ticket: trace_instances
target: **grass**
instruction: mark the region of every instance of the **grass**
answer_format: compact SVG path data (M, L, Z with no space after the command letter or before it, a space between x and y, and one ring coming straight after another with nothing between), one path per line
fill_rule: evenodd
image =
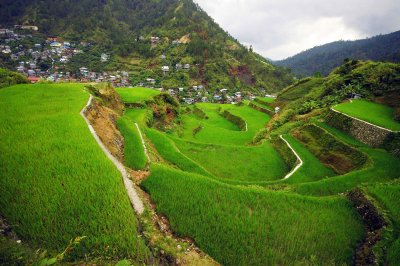
M327 131L310 123L293 131L294 136L299 140L322 162L327 166L339 174L343 174L363 168L368 163L369 159L367 155L337 139Z
M259 107L270 110L270 111L274 111L275 110L271 107L267 105L269 103L259 100L261 101L252 101L251 103Z
M182 170L199 174L207 176L212 176L209 172L192 160L180 152L173 141L165 135L153 129L146 129L146 136L149 138L156 149L161 156L170 163Z
M137 87L133 87L135 88L117 88L116 90L121 97L124 102L131 103L143 102L146 100L150 99L155 96L159 94L160 94L160 92L156 90L147 88Z
M202 144L179 140L174 140L180 151L204 167L214 175L223 179L230 179L240 181L255 182L276 180L282 178L289 170L287 166L276 151L268 141L259 146L229 146L206 144Z
M153 165L151 169L151 176L141 184L149 192L157 207L157 211L167 216L174 231L181 236L189 236L195 240L196 244L223 265L282 265L306 263L316 261L320 264L342 264L350 262L354 248L363 235L363 227L354 210L346 199L341 197L335 197L320 199L293 195L254 188L237 187L221 183L202 176L182 172L163 166Z
M121 117L117 122L118 128L124 138L125 143L124 144L124 159L125 165L135 170L144 170L147 164L147 161L139 131L135 125L130 119L126 117Z
M136 123L141 127L145 127L148 113L148 110L146 109L127 109L124 114L124 118L125 117L131 121L131 122Z
M393 238L387 246L387 265L397 265L400 260L400 208L399 210L400 202L400 183L398 179L394 182L383 184L377 184L371 185L367 187L368 192L388 211L388 215L393 225Z
M257 97L258 100L266 104L272 103L275 102L276 98L266 97Z
M303 161L303 165L287 180L284 182L291 183L303 183L315 181L325 178L333 177L335 174L332 170L328 168L324 165L302 144L298 141L291 135L285 135L284 137L300 157Z
M210 104L206 103L197 104L197 107L204 111L209 118L210 119L199 119L194 115L184 115L182 119L184 125L182 134L180 135L175 134L175 137L177 137L194 142L223 145L236 145L234 146L244 145L251 142L255 134L269 122L270 116L255 110L247 106L225 105ZM236 125L224 118L218 113L219 109L223 110L227 110L233 114L245 120L248 127L248 131L240 131L237 125ZM195 136L193 136L193 129L199 126L200 123L204 128Z
M371 148L355 140L350 136L342 132L323 123L317 124L322 127L337 138L346 143L355 147L369 156L372 160L372 164L360 170L322 180L294 185L294 191L301 194L308 195L321 196L334 195L339 193L343 193L350 190L355 187L364 183L385 182L392 180L395 178L399 177L400 167L400 159L389 153L384 150Z
M91 134L85 122L79 113L88 100L89 95L83 91L83 85L61 84L54 85L46 84L20 85L0 90L0 151L0 210L24 242L27 242L35 248L46 248L53 254L62 250L75 236L88 236L74 252L74 257L95 256L129 257L142 262L149 256L149 252L143 241L138 235L137 228L138 224L118 171L101 150Z
M352 102L348 102L337 105L333 108L336 110L357 118L371 123L394 131L400 131L400 123L393 120L394 109L388 106L364 100L353 100Z

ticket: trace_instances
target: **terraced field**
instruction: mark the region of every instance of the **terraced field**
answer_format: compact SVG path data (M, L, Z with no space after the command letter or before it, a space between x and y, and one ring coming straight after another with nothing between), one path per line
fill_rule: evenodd
M340 104L334 107L335 110L342 112L346 114L373 124L395 131L400 131L400 123L393 119L394 109L388 106L364 100L353 100L352 102L348 102Z
M306 123L302 120L290 122L267 136L265 127L272 117L245 104L239 105L200 104L181 107L180 114L173 127L165 126L164 131L149 126L159 110L146 101L159 94L155 89L117 89L124 100L138 107L126 110L123 116L117 119L117 126L124 138L124 164L134 170L146 170L149 162L140 137L139 128L143 134L151 161L148 177L141 181L141 187L149 194L157 212L167 217L171 227L176 235L194 240L195 244L222 265L348 265L353 263L356 250L365 239L367 233L364 222L345 193L358 188L375 201L386 218L385 236L382 243L387 264L394 266L399 259L399 241L400 233L398 208L400 159L384 150L371 148L346 134L324 123L323 117L317 117ZM149 263L151 253L139 235L137 219L133 212L119 173L97 145L79 113L89 97L81 85L20 85L0 90L0 150L0 214L17 226L15 230L22 239L34 247L44 247L54 254L61 251L75 236L87 236L72 254L72 259L103 256L117 260L121 258L132 258L139 263ZM301 166L289 178L283 179L299 162L293 150L302 161ZM162 105L166 118L171 119L171 112L166 105ZM256 104L267 106L271 102L265 101Z
M104 154L92 136L80 113L90 95L83 90L83 85L60 85L41 84L39 85L18 85L0 90L0 207L1 213L13 227L24 243L29 243L34 249L45 248L52 254L62 252L71 239L80 236L87 236L70 256L75 259L88 259L99 256L116 259L121 258L132 258L139 262L146 262L150 253L144 242L138 235L138 224L121 179L121 175Z
M320 158L318 152L292 135L291 130L285 132L284 137L302 159L303 164L289 179L282 179L293 167L267 138L260 144L254 145L252 141L272 117L247 106L206 104L202 103L185 109L179 127L166 133L150 128L145 129L148 145L152 146L164 160L152 164L150 176L142 183L142 187L149 193L156 206L158 212L167 216L174 231L180 236L193 238L198 246L224 265L309 264L316 262L323 264L350 264L356 248L365 236L363 224L351 202L342 194L362 184L371 184L393 180L400 176L399 159L385 151L370 148L347 135L316 120L310 127L311 132L324 131L329 145L334 145L333 156L347 155L340 160L354 160L362 153L365 161L352 161L357 169L343 174L331 165ZM229 112L235 119L226 118L224 111ZM137 110L137 120L143 120ZM271 134L274 139L278 136Z

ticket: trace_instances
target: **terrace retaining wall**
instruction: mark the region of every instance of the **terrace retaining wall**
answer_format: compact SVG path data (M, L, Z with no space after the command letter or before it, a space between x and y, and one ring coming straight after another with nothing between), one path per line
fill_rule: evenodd
M271 116L274 116L275 114L275 112L266 108L261 107L251 102L250 101L249 106L252 108L259 111L267 114Z
M126 109L142 109L146 107L143 103L124 103Z
M329 125L345 132L352 136L363 143L375 148L383 148L387 150L396 155L400 156L400 132L392 131L372 124L353 117L347 115L333 109L331 109L325 119L325 122Z

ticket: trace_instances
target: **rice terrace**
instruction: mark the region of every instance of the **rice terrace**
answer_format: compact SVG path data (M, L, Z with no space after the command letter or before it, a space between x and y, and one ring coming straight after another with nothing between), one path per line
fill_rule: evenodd
M199 5L190 0L143 1L135 0L101 2L82 0L82 10L66 1L56 4L34 0L26 9L16 6L2 13L0 36L1 49L0 72L0 265L333 265L400 265L400 64L389 60L346 59L323 76L319 73L306 77L294 74L241 44L216 24ZM48 3L51 13L60 14L57 19L42 10ZM72 17L83 24L67 23ZM88 19L87 9L92 11L93 19ZM129 11L133 18L125 16L124 10ZM95 29L80 28L81 24Z

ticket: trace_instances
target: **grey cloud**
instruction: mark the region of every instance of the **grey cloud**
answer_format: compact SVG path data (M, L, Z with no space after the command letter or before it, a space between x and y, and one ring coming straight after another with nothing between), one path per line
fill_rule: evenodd
M400 29L400 2L396 0L333 0L329 1L311 0L196 0L199 5L213 17L220 25L243 43L253 45L256 51L267 57L275 59L281 59L323 43L343 39L353 39L362 38L379 34L392 32Z

